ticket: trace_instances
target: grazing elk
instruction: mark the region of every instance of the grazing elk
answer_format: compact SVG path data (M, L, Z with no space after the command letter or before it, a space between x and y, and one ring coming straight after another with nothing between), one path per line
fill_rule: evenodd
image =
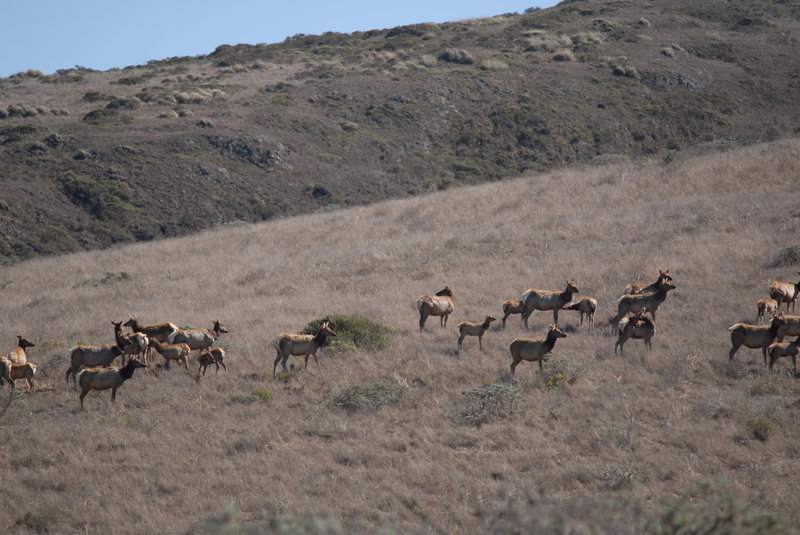
M776 300L779 308L782 303L786 303L786 312L789 313L789 307L790 303L794 312L798 295L800 292L800 281L797 283L775 281L770 284L769 289L769 294L771 298Z
M87 368L81 371L78 375L78 382L81 389L81 393L79 397L82 409L84 408L83 401L85 397L90 390L99 390L112 389L111 401L115 403L116 391L124 382L132 377L136 368L147 368L147 365L143 363L137 358L131 358L125 366L120 369L112 367L103 367Z
M482 351L482 336L489 328L491 322L497 319L488 315L482 323L465 321L460 322L458 326L460 334L458 341L458 349L459 353L462 348L463 341L466 336L477 336L479 341L479 350Z
M793 375L796 376L797 372L796 360L800 347L797 345L800 344L800 336L793 342L777 342L770 345L768 349L770 355L769 368L771 371L778 358L785 357L791 357L793 369Z
M553 310L554 324L558 325L558 311L571 301L573 294L579 292L574 280L568 280L566 284L565 290L560 292L557 290L545 290L529 289L523 293L522 298L525 308L522 314L523 321L526 329L528 328L528 320L534 310Z
M313 356L318 368L319 362L316 354L318 349L323 345L327 337L335 337L336 333L330 329L330 323L325 321L314 335L308 334L293 334L283 333L276 338L273 343L273 347L276 349L277 357L274 362L273 373L274 378L278 362L281 362L284 373L288 370L286 364L290 355L299 356L304 354L304 366L306 370L309 356Z
M673 290L677 287L669 282L662 282L656 292L641 294L629 294L621 296L617 301L618 305L618 313L610 322L612 329L616 329L619 322L624 316L633 313L643 313L646 311L650 313L655 322L656 316L656 311L661 303L665 300L669 291Z
M776 315L778 307L778 303L775 299L769 298L765 298L757 301L757 315L756 322L760 324L765 318L768 314L770 317L770 319Z
M551 325L546 338L542 339L520 338L513 340L509 347L513 362L510 366L513 378L517 366L522 360L531 361L538 361L540 370L543 370L543 360L546 355L551 352L558 338L565 338L567 335L562 332L556 325Z
M580 325L583 325L584 319L584 314L587 318L587 325L589 330L594 330L594 322L596 310L598 305L597 300L591 297L585 297L575 303L564 306L564 310L578 311L580 314Z
M659 286L664 282L670 282L674 279L669 275L669 270L659 270L659 276L656 282L650 284L636 283L632 283L627 286L625 290L625 295L633 295L645 293L650 293L658 291Z
M618 325L619 336L614 349L616 355L618 347L622 356L624 356L623 346L628 339L643 339L646 348L652 349L652 339L655 334L656 330L655 322L642 314L637 314L627 318L623 318Z
M420 315L419 323L420 331L423 330L425 323L429 316L436 316L440 317L440 324L443 329L446 325L448 317L454 310L454 298L452 290L447 286L434 295L426 294L421 295L417 300L416 305Z
M502 321L503 328L506 329L506 321L509 316L513 314L522 314L525 309L524 301L507 300L504 301L502 306L504 314Z
M735 354L742 345L752 349L762 348L765 367L767 364L767 352L768 348L775 340L778 334L779 329L786 324L783 315L779 314L774 317L769 325L753 325L742 323L735 324L730 327L732 348L729 353L729 361L733 361Z

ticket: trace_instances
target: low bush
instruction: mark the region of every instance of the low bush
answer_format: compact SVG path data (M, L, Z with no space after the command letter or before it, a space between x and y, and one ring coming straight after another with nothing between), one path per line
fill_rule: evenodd
M330 400L328 401L328 405L350 410L376 410L386 405L394 404L400 400L407 389L402 385L384 380L373 382L365 382L353 385L344 389Z
M462 393L467 399L468 406L456 415L456 419L461 423L472 426L479 427L486 423L498 421L509 417L512 413L515 405L522 397L519 391L513 386L497 383L489 383L479 387L463 391Z
M334 338L327 338L326 343L332 353L344 353L359 350L380 350L388 348L391 343L393 336L398 333L395 329L361 316L332 314L309 322L302 332L306 334L315 334L324 322L330 322L330 327L338 335Z
M784 248L774 255L772 259L766 264L766 268L781 268L800 264L800 245L797 245Z

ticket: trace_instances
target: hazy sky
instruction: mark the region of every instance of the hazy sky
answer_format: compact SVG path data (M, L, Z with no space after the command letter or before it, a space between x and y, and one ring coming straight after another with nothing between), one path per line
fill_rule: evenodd
M79 66L100 70L143 64L149 61L177 56L193 56L210 53L220 44L259 43L276 43L298 33L319 34L330 31L347 33L424 22L443 22L523 11L530 7L549 7L556 4L556 0L410 0L389 2L346 0L337 1L179 0L2 0L2 28L0 32L0 78L29 69L37 69L49 75L57 70Z

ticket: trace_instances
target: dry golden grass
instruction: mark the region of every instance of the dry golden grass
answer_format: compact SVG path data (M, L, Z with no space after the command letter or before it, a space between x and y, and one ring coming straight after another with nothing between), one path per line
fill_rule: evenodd
M450 533L490 532L498 523L494 514L530 496L547 496L549 507L587 497L623 497L652 508L661 496L678 494L708 478L716 478L753 508L775 511L793 523L800 522L798 385L781 362L777 373L767 374L756 351L741 349L730 366L728 325L756 317L755 303L772 279L790 276L797 268L768 269L764 266L779 249L797 244L800 227L796 177L800 175L800 140L786 141L660 163L632 163L557 172L344 211L315 214L253 226L232 227L184 238L32 261L4 268L1 279L13 281L0 290L1 348L10 352L19 333L37 343L28 358L40 364L39 392L17 395L0 419L0 461L5 468L0 493L0 531L18 533L197 533L208 516L234 505L242 521L265 525L277 515L324 515L366 533L390 525L404 532L418 527ZM481 319L529 287L560 289L567 278L575 278L581 294L599 299L596 332L577 329L578 314L561 313L568 337L557 344L553 356L574 366L575 382L545 379L530 362L519 365L516 386L522 394L509 417L477 428L462 424L457 416L471 403L462 392L493 382L510 385L508 343L524 333L516 315L505 331L494 326L484 337L484 354L472 342L456 355L457 321ZM229 372L207 375L198 382L183 370L138 373L121 387L114 407L108 391L90 394L80 412L76 389L64 385L67 349L77 343L112 343L112 324L135 313L145 323L167 322L209 328L217 317L232 330L222 338ZM279 332L297 332L311 320L331 313L364 315L400 331L389 350L335 355L320 351L322 366L272 381L273 339ZM615 338L604 328L626 283L655 280L659 269L669 269L678 287L661 307L652 353L635 340L628 344L625 359L612 355ZM350 386L384 380L407 387L399 402L371 411L348 411L326 403ZM414 303L419 294L440 290L446 284L455 292L456 310L444 332L434 320L419 334ZM531 336L543 335L552 315L537 311L531 318ZM81 282L124 270L133 277L94 286ZM764 443L753 436L752 421L766 419L773 429Z

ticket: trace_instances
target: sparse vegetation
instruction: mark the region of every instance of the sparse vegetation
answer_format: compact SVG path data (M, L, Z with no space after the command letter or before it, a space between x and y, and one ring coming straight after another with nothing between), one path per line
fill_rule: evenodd
M771 268L781 268L800 264L800 245L796 246L786 247L777 252L767 264L766 267Z
M328 338L326 342L331 352L340 354L360 350L378 351L389 347L393 338L397 333L396 329L361 316L337 314L333 314L310 321L301 332L305 334L315 334L323 323L329 322L332 329L338 335L334 338Z
M328 404L339 408L353 410L376 410L381 408L398 402L406 392L406 387L386 380L359 383L346 388L329 400Z
M513 386L497 383L490 383L482 386L461 392L468 399L468 406L456 415L458 421L471 426L480 427L484 424L498 421L509 417L513 413L515 405L519 402L523 395Z

